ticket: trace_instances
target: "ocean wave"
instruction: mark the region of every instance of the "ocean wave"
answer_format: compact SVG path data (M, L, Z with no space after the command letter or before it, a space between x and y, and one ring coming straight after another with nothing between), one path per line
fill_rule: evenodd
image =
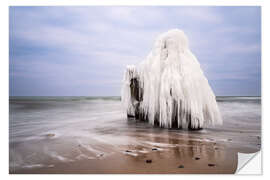
M106 100L119 101L121 100L120 96L10 96L9 99L11 102L18 101L73 101L90 100Z

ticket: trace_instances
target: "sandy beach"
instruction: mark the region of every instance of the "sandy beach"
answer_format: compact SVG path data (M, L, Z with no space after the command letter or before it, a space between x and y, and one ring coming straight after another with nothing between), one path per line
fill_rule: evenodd
M123 146L119 148L122 152L116 152L107 156L104 154L99 154L97 159L82 159L74 162L56 163L54 166L48 167L27 168L9 173L23 173L38 174L42 173L49 174L55 173L57 174L68 173L75 174L79 173L108 174L138 174L136 173L145 174L152 174L191 173L210 174L208 173L220 174L231 174L235 172L237 167L237 151L248 153L258 151L255 149L246 151L246 149L238 149L237 146L233 147L226 147L231 145L212 142L211 140L207 141L195 141L191 140L181 141L172 138L168 140L170 144L164 147L164 143L160 142L160 144L157 143L151 148L143 146ZM90 153L88 156L94 155Z
M115 153L111 156L97 159L87 160L80 160L75 162L65 163L58 163L51 167L33 168L16 171L13 173L29 173L33 174L46 173L50 174L53 173L68 173L75 174L79 173L108 174L124 174L129 173L134 174L139 173L146 174L150 174L185 173L234 173L237 166L237 158L235 152L223 149L225 147L215 145L215 147L223 148L219 150L215 150L212 145L205 143L201 144L203 151L195 153L192 147L182 148L171 148L170 150L162 151L157 150L147 153L140 153L136 156L122 153ZM137 150L132 150L132 152L140 151L139 146ZM125 150L123 146L123 153Z
M257 152L260 148L260 136L253 137L253 142L254 148L243 148L233 142L233 139L228 139L223 142L217 142L213 139L208 138L200 139L194 139L192 135L182 135L169 130L165 139L163 133L160 135L145 137L137 137L140 142L143 138L147 145L135 145L121 146L113 148L108 146L103 146L103 150L108 153L91 153L83 146L79 144L75 147L70 147L72 151L79 148L85 154L74 161L65 162L51 161L49 163L54 165L42 166L36 165L36 167L26 167L22 169L13 171L10 168L10 173L23 174L67 174L82 174L86 173L101 174L169 174L174 173L195 174L199 173L200 174L231 174L235 172L237 167L237 152L248 153L252 153Z
M231 103L232 100L220 100L219 104L225 118L225 125L193 131L174 129L164 129L157 127L153 127L147 123L138 121L132 118L127 119L124 114L119 111L120 102L116 99L88 100L47 100L11 100L11 107L17 110L12 109L11 120L10 156L9 173L14 174L93 174L163 174L184 173L191 174L198 173L231 174L235 172L237 167L237 152L246 153L254 153L261 149L260 118L256 113L260 113L260 104L253 103L258 99L241 102L242 100ZM35 118L23 124L22 116ZM35 119L40 119L38 123L34 123ZM18 123L13 121L20 117ZM239 109L233 111L235 105ZM247 110L250 114L239 110Z

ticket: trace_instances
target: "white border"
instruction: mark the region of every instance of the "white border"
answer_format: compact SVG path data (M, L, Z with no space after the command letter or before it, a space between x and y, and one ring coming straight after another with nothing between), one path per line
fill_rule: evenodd
M149 5L153 6L162 5L207 5L220 6L224 5L229 6L253 6L263 4L264 0L9 0L9 5L73 5L126 5L144 5L142 6Z
M269 79L270 75L269 64L270 58L269 54L270 50L270 43L269 45L270 37L270 27L269 29L270 15L269 1L265 0L180 0L135 0L137 1L129 0L72 0L9 0L9 2L1 0L0 13L1 22L0 33L0 41L1 39L0 47L1 51L0 70L1 75L0 80L1 85L0 90L0 105L1 117L0 121L1 123L0 136L1 140L0 155L1 161L0 165L1 179L11 178L26 179L37 179L60 178L73 179L78 177L82 179L103 178L128 179L148 178L159 179L169 178L172 179L186 178L195 179L202 177L208 179L215 178L227 179L227 176L220 176L216 175L212 176L208 175L199 176L195 175L150 175L88 175L84 176L76 175L61 176L49 175L9 175L8 172L8 39L8 6L11 5L28 6L33 5L37 6L44 5L67 5L71 6L86 5L148 5L152 6L165 5L193 5L200 6L198 5L208 6L212 5L217 6L262 6L262 129L263 133L262 138L262 149L266 151L269 149L269 134L270 122L269 111L270 105L268 101L270 92ZM254 178L254 176L230 176L230 178L243 178L245 179ZM264 176L257 176L255 177L266 178L269 174L267 168L263 172ZM263 159L270 160L269 153L262 153Z

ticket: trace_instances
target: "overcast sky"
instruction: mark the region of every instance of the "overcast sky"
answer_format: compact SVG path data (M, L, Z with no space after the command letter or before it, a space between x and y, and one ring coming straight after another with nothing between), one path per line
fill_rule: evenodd
M145 58L150 51L157 36L162 33L174 28L182 29L188 35L191 50L197 58L216 96L225 95L261 95L261 7L147 7L95 7L10 7L10 56L9 63L10 95L45 96L99 96L120 95L122 77L127 64L137 64Z

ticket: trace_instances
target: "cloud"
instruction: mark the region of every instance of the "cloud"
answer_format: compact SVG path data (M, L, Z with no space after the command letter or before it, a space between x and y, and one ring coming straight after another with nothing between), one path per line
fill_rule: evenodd
M219 87L221 81L225 82L235 80L247 83L257 78L256 85L260 76L261 39L260 26L260 7L188 7L183 6L175 7L166 6L162 7L135 7L111 6L67 7L10 7L10 72L11 86L10 91L11 95L53 95L62 93L66 95L72 94L91 95L119 95L122 76L126 65L139 63L151 49L155 39L159 34L172 28L178 28L183 29L189 38L191 49L197 57L211 84ZM228 93L239 92L239 87L232 86ZM250 88L255 89L251 92L261 93L256 87L250 84ZM219 93L226 93L215 87Z

